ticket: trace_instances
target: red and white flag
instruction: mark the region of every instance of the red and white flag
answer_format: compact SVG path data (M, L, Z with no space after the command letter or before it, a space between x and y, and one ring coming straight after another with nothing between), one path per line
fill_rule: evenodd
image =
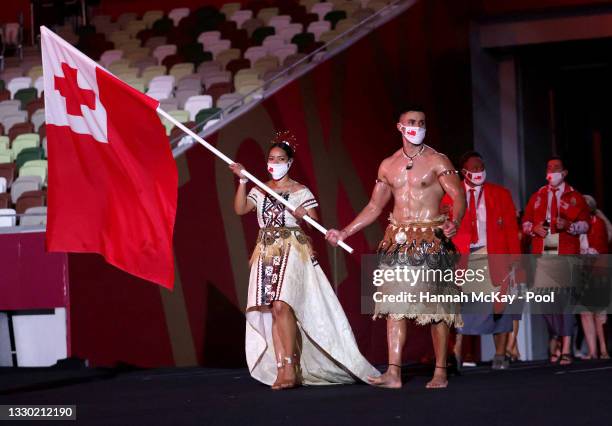
M48 251L85 252L100 253L111 264L129 273L169 288L173 288L174 270L172 238L176 212L178 180L176 166L164 128L156 112L159 102L139 92L117 78L45 27L41 28L45 107L49 164L48 185L48 215L46 245Z

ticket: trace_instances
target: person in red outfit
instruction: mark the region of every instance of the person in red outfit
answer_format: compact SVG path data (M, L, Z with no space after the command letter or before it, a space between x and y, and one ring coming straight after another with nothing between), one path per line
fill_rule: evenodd
M467 205L467 210L457 233L452 239L461 254L471 254L469 264L470 269L477 269L486 265L487 275L486 286L479 285L477 291L501 291L504 295L508 290L513 263L513 258L498 255L514 254L518 256L521 252L518 226L516 218L516 209L509 190L502 186L486 181L485 164L479 152L469 151L462 156L458 165L464 178L464 183ZM464 326L458 329L454 350L458 363L461 358L462 335L478 335L493 334L496 351L492 366L495 369L504 369L509 367L509 360L506 356L506 348L509 334L513 326L512 317L508 314L504 314L504 305L497 305L488 313L490 306L484 307L479 303L473 307L477 312L463 315ZM443 206L451 204L450 197L445 197L442 202ZM476 291L466 287L463 291Z
M583 195L589 209L589 225L590 225L588 233L580 236L581 250L581 254L605 254L609 253L609 245L612 240L612 225L606 216L597 207L596 201L591 195Z
M580 253L580 235L588 232L589 211L583 196L565 181L568 173L560 157L552 157L547 163L547 177L548 183L532 195L526 207L522 222L523 232L530 238L531 254L575 255ZM551 336L550 345L550 361L554 363L559 361L562 366L572 363L571 345L574 323L574 315L554 312L556 313L544 315ZM537 290L546 289L556 289L558 294L561 288L571 287L571 271L569 261L562 256L540 256L537 261L533 287Z
M589 195L585 195L584 197L590 211L590 217L589 221L590 227L588 233L580 235L581 250L581 254L600 255L608 254L608 250L609 244L612 239L612 226L604 214L597 207L595 199ZM589 353L584 359L598 359L597 344L599 342L599 357L603 359L610 359L607 349L605 334L603 327L607 320L607 314L605 310L602 312L581 312L581 321ZM594 263L596 266L600 259L595 259Z
M557 236L549 240L559 240L555 250L560 254L580 254L580 234L588 233L588 225L589 215L587 206L583 196L565 181L568 172L564 167L562 160L558 157L552 157L547 164L547 176L548 184L540 188L536 193L532 195L526 207L523 219L523 231L531 237L531 253L540 254L554 247L543 244L548 236ZM554 192L555 198L551 197Z

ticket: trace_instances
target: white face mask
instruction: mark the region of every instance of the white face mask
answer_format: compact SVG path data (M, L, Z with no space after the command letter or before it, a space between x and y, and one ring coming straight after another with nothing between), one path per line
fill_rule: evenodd
M562 172L555 172L551 173L547 173L547 177L546 177L550 185L554 187L558 186L562 183L564 178Z
M475 185L479 186L481 185L485 182L486 178L486 169L481 172L470 172L465 169L463 169L464 176L472 183Z
M268 171L272 176L273 180L278 180L282 178L287 174L291 164L291 161L286 163L267 163Z
M423 141L425 137L426 133L426 129L422 127L408 126L400 125L402 136L403 134L404 138L414 145L420 145Z

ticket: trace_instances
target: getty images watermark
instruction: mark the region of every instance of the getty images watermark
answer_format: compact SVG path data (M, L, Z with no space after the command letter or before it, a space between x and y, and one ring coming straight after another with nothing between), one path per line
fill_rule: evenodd
M413 288L420 284L425 284L439 286L440 284L453 285L460 287L474 283L482 284L489 280L487 272L488 266L477 269L429 269L424 266L416 267L402 266L398 265L392 268L377 268L372 271L372 285L379 288L387 284L404 285ZM511 294L503 294L502 290L480 291L472 291L455 294L441 294L435 290L401 291L396 294L386 294L380 290L374 292L372 296L374 302L381 303L484 303L506 303L511 304L518 300L524 299L527 303L534 301L540 303L555 303L555 293L545 294L539 294L533 291L523 291L522 294L517 293Z
M418 306L417 312L437 314L442 304L461 305L461 312L480 314L498 312L501 305L506 313L553 314L557 313L602 312L612 313L612 256L570 256L556 255L552 256L522 255L477 255L471 254L440 265L437 258L407 259L403 261L381 262L377 255L363 255L361 265L361 310L363 314L373 314L383 304L386 311L401 314Z

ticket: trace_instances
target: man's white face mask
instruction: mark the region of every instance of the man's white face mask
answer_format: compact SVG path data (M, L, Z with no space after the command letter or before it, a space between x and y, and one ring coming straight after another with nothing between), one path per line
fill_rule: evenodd
M285 163L267 163L268 171L272 176L273 180L278 180L282 178L287 174L289 169L291 165L291 161Z
M412 145L420 145L423 141L425 137L426 133L426 129L422 127L400 125L400 130L405 139L409 141Z
M563 173L561 172L554 172L550 173L547 173L547 179L548 183L554 187L558 186L563 182L564 178Z
M463 169L464 176L471 182L475 185L479 186L483 184L485 182L486 178L486 169L481 172L470 172L465 169Z

